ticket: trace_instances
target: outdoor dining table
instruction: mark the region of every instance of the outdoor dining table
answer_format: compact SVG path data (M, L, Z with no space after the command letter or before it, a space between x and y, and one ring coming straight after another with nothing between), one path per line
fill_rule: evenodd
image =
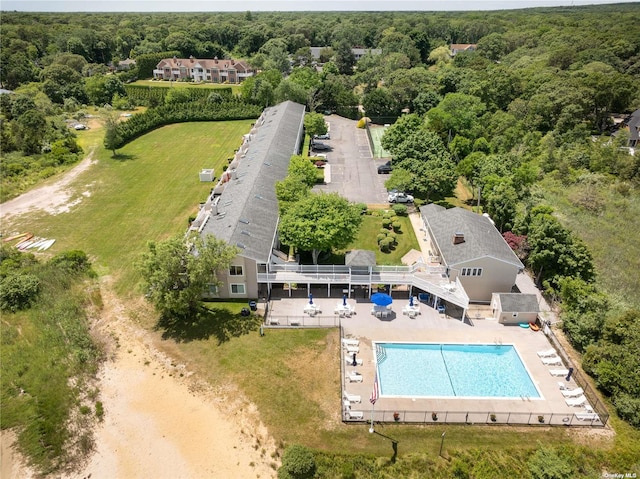
M304 308L304 313L308 314L311 316L321 312L320 308L316 304L310 303L311 304L306 304Z
M350 316L355 312L355 308L354 308L348 304L345 304L341 302L339 302L336 306L335 311L334 309L335 314L339 314L341 316Z

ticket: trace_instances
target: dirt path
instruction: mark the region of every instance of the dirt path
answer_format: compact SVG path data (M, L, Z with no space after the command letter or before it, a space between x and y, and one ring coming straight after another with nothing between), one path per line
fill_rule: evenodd
M63 177L52 183L38 187L0 205L0 217L4 220L36 210L44 210L52 214L57 214L64 211L68 211L71 204L69 203L73 192L69 190L69 185L82 173L88 169L95 163L94 156L94 149L92 149L86 157L76 166L67 172Z
M96 452L82 472L72 477L111 478L140 478L144 477L167 478L252 478L267 478L275 476L270 455L276 448L251 406L236 397L232 401L191 375L183 365L174 365L171 359L157 349L150 334L132 324L127 318L125 308L111 292L108 281L102 284L104 311L98 328L100 336L110 339L113 349L113 359L108 362L99 375L102 401L105 409L105 417L96 434Z

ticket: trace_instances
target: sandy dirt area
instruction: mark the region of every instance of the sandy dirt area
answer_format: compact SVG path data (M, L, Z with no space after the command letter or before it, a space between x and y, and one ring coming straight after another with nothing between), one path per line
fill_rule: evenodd
M69 210L71 197L74 192L69 188L71 183L82 173L90 168L94 161L93 149L79 164L70 170L61 178L51 183L33 189L15 198L4 203L0 204L0 217L4 220L13 219L26 213L37 210L43 210L51 214L56 214Z
M112 478L201 478L267 478L275 476L270 455L276 449L266 430L260 423L254 408L238 396L214 391L206 384L190 373L184 365L176 364L156 347L150 334L132 324L126 317L125 307L109 292L108 283L103 282L104 314L97 328L100 336L111 342L113 359L107 362L99 376L101 399L105 407L105 419L96 432L96 451L83 471L71 477Z
M271 478L276 476L272 454L277 448L260 420L257 410L230 385L223 391L216 391L188 371L185 365L177 364L159 349L156 336L132 323L126 306L112 292L108 278L103 278L101 286L104 308L93 328L106 344L109 358L98 375L99 399L104 405L104 420L98 424L95 433L95 451L82 469L67 477L100 479L125 478ZM55 213L62 211L77 192L68 187L79 174L91 167L93 160L91 154L59 180L31 191L0 206L1 218L17 220L20 215L39 209ZM9 430L0 434L1 450L1 478L34 478L12 445L16 438Z

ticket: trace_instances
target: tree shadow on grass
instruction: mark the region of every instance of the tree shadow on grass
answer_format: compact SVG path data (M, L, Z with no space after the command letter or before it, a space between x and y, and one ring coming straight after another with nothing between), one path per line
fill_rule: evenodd
M120 153L116 153L116 154L111 156L112 159L118 161L128 161L137 159L136 155Z
M156 328L162 331L162 339L172 339L178 342L188 342L196 340L206 340L213 336L217 339L219 345L234 337L238 337L258 329L261 323L260 317L253 314L246 316L233 312L225 307L208 309L202 308L195 314L187 318L161 317Z

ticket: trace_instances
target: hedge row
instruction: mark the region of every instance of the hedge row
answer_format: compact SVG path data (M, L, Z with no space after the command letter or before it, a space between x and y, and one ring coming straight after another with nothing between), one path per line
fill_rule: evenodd
M262 111L262 107L244 103L238 100L233 100L217 104L194 102L172 104L150 109L143 113L134 115L125 122L118 124L117 131L121 140L115 148L120 148L132 140L156 128L169 124L185 122L206 121L222 121L258 118Z
M149 105L150 103L163 104L165 98L171 89L166 87L141 85L125 85L125 90L129 99L136 104L141 105ZM185 87L184 93L187 93L192 101L206 100L213 91L222 97L228 99L232 97L232 91L231 87L226 87L213 89L195 88L191 88Z

